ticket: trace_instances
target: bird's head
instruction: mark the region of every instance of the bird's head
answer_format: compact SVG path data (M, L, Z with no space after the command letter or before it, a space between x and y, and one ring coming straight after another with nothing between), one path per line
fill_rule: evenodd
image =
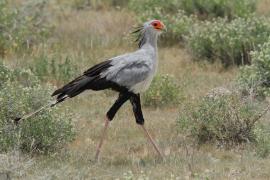
M166 31L166 27L162 21L158 20L151 20L145 23L144 24L144 29L150 29L155 32L159 34L160 34L164 31Z
M156 37L162 33L162 32L167 30L166 27L162 21L158 20L151 20L149 21L144 23L143 26L137 27L133 33L134 34L137 36L136 42L138 42L138 44L139 48L143 46L146 43L147 35L149 40L149 36Z

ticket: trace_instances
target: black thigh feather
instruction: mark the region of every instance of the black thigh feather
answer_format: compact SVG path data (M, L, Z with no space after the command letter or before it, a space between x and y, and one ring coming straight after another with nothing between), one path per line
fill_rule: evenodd
M119 95L118 99L115 102L111 107L107 113L107 118L111 121L114 117L117 112L124 103L128 100L130 100L131 103L133 108L133 112L135 117L136 123L142 125L144 124L144 119L141 107L140 96L139 94L135 94L127 91L125 92L120 92Z

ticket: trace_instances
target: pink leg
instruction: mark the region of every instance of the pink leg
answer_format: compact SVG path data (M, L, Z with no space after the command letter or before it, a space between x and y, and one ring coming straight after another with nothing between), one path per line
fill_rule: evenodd
M97 148L96 153L95 160L98 161L99 160L99 156L102 145L103 145L104 139L106 135L106 131L108 127L109 123L110 122L108 118L106 116L104 129L102 134L101 139Z
M142 128L146 136L154 147L155 149L162 159L163 159L163 155L156 144L155 143L149 133L145 128L144 125L140 125Z

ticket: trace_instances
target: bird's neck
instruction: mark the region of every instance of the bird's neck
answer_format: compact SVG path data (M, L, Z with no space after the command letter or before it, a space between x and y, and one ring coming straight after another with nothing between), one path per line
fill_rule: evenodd
M156 51L157 49L157 42L158 36L157 34L150 31L151 30L146 30L144 33L143 40L142 38L143 43L141 47L142 48L145 46L150 46L148 45L152 46Z

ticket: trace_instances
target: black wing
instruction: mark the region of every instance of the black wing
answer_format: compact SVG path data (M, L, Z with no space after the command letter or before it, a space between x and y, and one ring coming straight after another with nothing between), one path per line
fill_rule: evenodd
M100 78L100 74L106 70L111 66L111 60L107 60L107 61L102 62L90 68L83 73L83 74L72 81L68 83L62 87L53 92L52 96L54 96L58 95L57 98L59 100L66 96L71 97L73 97L88 89L99 90L109 88L107 84L108 84L104 78Z

